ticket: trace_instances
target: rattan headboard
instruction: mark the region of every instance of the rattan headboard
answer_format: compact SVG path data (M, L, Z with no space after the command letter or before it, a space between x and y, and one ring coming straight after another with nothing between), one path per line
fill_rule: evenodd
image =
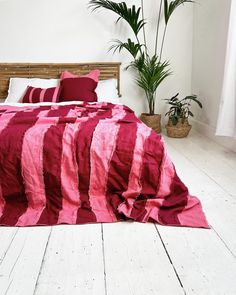
M120 94L120 67L121 63L117 62L98 62L96 63L40 63L0 63L0 98L6 98L8 93L9 79L12 77L18 77L31 78L35 77L40 78L59 78L62 71L67 70L73 73L80 75L88 73L91 69L98 69L101 71L100 78L102 80L113 78L116 78L118 82L118 87L117 85L119 96Z

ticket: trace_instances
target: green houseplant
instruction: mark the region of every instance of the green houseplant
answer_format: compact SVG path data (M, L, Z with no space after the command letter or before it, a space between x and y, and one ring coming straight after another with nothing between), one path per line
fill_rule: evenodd
M127 68L131 67L137 72L136 81L138 86L142 88L146 96L149 110L148 114L143 113L140 118L150 127L159 132L161 131L160 122L161 116L155 114L156 93L159 86L171 73L168 61L162 61L162 55L166 32L170 18L174 11L181 5L188 2L194 2L190 0L176 0L172 1L164 0L160 0L160 3L157 8L158 9L158 13L156 29L154 54L151 54L151 48L148 47L146 36L146 21L144 15L144 1L140 0L140 5L133 5L129 8L125 2L118 3L108 0L90 0L89 5L93 11L103 8L113 12L118 16L117 22L124 20L130 27L133 33L133 37L128 39L127 41L113 40L113 44L110 48L110 50L119 51L125 50L132 56L132 60ZM163 32L160 32L160 25L162 13L164 14L164 19L165 23Z
M191 110L190 111L191 105L191 103L194 102L201 108L202 108L202 103L198 100L196 95L191 95L186 97L182 99L179 98L179 93L169 99L166 99L167 104L170 106L168 111L165 115L169 117L169 120L167 126L166 124L167 135L170 137L181 138L186 137L189 133L192 127L189 123L188 118L194 116Z

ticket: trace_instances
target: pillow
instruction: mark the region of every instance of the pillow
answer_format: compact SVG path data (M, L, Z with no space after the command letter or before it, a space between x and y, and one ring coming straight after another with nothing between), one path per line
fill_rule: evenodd
M22 103L29 103L48 102L58 102L59 98L60 91L60 87L55 87L43 89L41 88L36 88L29 86L28 86L24 95L22 99Z
M98 99L99 102L108 102L115 103L113 104L119 103L119 98L117 88L117 80L115 79L109 79L107 80L99 81L98 85L96 89L96 92Z
M97 95L97 101L102 102L108 102L116 104L116 103L120 103L117 88L117 80L115 79L111 79L100 81L98 81L99 76L100 72L97 68L96 70L92 70L89 74L81 76L76 75L68 71L66 71L62 72L61 76L61 80L69 78L87 77L92 79L98 83L97 87L95 91Z
M61 90L60 99L59 97L60 102L69 101L79 101L92 102L96 102L97 100L97 95L95 91L96 88L98 83L93 80L93 79L86 77L80 76L82 77L70 78L64 78L61 82Z
M95 91L100 73L101 72L97 69L96 69L85 75L79 76L67 71L62 72L60 79L61 79L61 94L59 99L61 102L68 101L77 101L96 102L97 100L97 95Z
M59 86L59 79L47 79L33 78L27 79L29 78L12 78L11 77L8 91L8 95L5 101L6 103L19 102L26 90L27 86L37 87L44 88L56 87Z
M74 78L85 77L93 79L97 83L99 78L100 72L98 69L94 69L96 70L93 70L89 73L85 75L79 76L72 73L68 71L64 71L62 72L60 78L62 82L63 79L70 78Z

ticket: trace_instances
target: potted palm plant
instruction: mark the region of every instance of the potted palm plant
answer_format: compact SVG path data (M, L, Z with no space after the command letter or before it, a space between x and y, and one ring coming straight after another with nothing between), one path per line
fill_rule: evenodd
M201 109L202 107L202 103L198 100L196 95L191 95L186 97L182 99L179 98L179 93L169 99L166 99L167 103L170 107L168 111L165 115L169 117L168 124L166 125L167 135L170 137L177 138L181 138L186 137L189 133L192 127L189 123L188 118L194 116L191 110L190 111L191 106L191 102L195 102Z
M168 61L162 61L162 53L168 24L171 16L176 9L181 5L188 2L194 2L190 0L176 0L172 1L164 0L160 0L160 4L158 8L157 28L156 30L154 54L150 54L151 49L148 46L146 36L146 21L144 17L144 1L142 0L140 5L133 5L129 8L125 2L121 2L117 3L109 0L90 0L89 5L93 11L102 8L109 10L116 14L118 16L117 23L121 20L126 21L132 30L134 36L126 41L117 40L113 40L113 44L110 48L110 50L119 51L125 50L132 56L132 60L127 68L132 67L137 73L136 79L137 85L143 89L148 103L149 113L143 113L141 116L141 120L149 126L158 132L162 131L160 122L161 116L160 114L155 114L156 93L159 86L171 73ZM165 23L163 33L160 32L161 13L164 13L164 19ZM158 45L160 41L160 47Z

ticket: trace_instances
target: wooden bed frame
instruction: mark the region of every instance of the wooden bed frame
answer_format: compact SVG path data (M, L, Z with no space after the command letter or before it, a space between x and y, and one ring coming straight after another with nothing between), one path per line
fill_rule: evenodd
M9 81L11 77L34 78L59 78L62 71L67 70L75 74L80 75L85 74L94 69L99 69L101 72L100 79L103 80L114 78L118 81L117 87L119 96L121 96L120 89L120 62L97 62L93 63L0 63L0 99L6 98L8 93Z

